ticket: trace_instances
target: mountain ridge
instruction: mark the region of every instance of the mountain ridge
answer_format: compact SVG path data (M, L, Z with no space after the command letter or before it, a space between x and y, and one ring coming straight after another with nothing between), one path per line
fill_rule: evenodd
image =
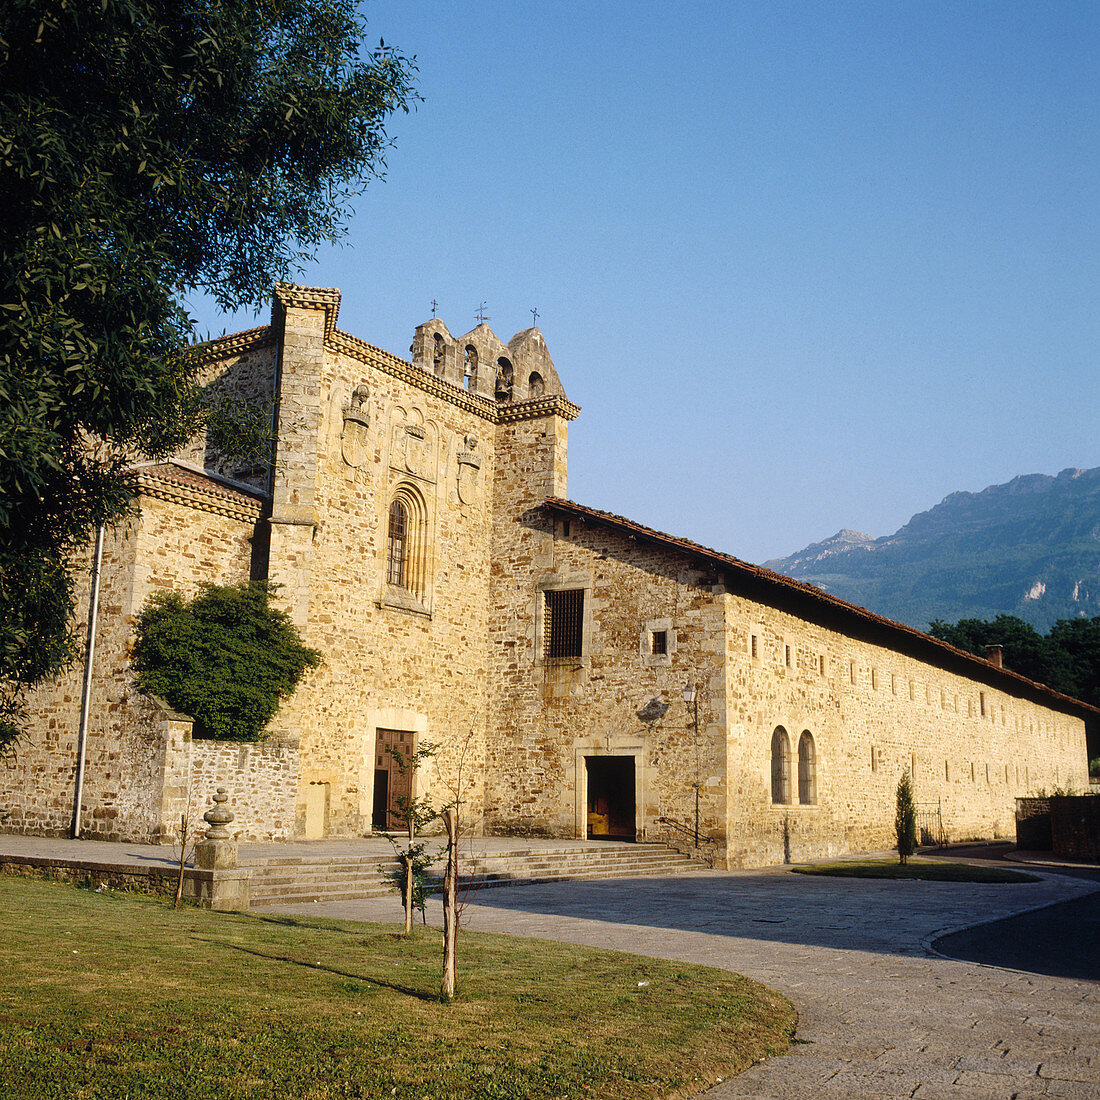
M992 618L1001 613L1016 615L1045 632L1058 619L1100 615L1100 469L1068 468L1055 475L1025 474L976 492L961 490L947 495L938 505L913 515L896 533L875 538L847 527L788 556L763 562L767 568L807 582L875 612L925 630L932 619Z

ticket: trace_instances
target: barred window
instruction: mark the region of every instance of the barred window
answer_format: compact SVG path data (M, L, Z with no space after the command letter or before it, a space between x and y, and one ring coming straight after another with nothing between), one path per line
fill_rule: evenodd
M407 579L408 517L404 503L400 500L394 500L391 504L389 512L387 581L391 585L405 588Z
M562 663L582 657L583 630L584 589L565 590L545 590L544 596L543 641L543 660L548 663Z

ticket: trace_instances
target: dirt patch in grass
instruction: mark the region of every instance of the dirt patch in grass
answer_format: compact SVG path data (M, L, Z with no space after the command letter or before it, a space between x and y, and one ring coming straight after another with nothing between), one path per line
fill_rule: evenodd
M1040 881L1038 876L1024 872L996 867L927 860L911 859L905 865L896 860L857 860L793 867L792 871L802 874L865 878L914 879L947 882L988 883L1019 883Z
M69 1095L99 1098L187 1096L189 1100L299 1097L315 1100L393 1096L413 1100L591 1097L614 1098L689 1096L787 1047L794 1030L795 1013L787 1000L757 983L728 972L557 943L472 933L460 939L460 998L454 1005L440 1004L441 933L422 927L407 941L386 926L291 917L218 914L195 909L173 910L153 899L17 878L0 878L0 1079L7 1099Z

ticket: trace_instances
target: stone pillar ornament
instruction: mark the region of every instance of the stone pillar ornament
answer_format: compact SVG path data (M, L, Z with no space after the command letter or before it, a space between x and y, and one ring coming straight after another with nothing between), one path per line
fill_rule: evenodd
M234 819L235 815L223 806L229 801L226 788L218 787L211 800L215 803L213 808L205 812L203 817L210 827L206 830L205 837L209 840L221 840L230 839L230 834L226 828Z
M213 797L214 806L203 814L204 819L208 824L204 839L196 847L196 864L202 869L220 869L235 868L237 864L237 845L226 827L233 821L235 816L225 805L228 801L228 795L225 787L218 787Z

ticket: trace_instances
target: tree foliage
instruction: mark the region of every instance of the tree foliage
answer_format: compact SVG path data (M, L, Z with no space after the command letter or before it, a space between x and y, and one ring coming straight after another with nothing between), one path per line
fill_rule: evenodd
M199 287L228 308L259 302L321 244L342 234L354 195L385 167L386 118L411 104L414 64L386 46L361 53L363 25L353 0L10 0L0 7L0 424L0 681L8 682L0 717L17 712L19 691L62 669L71 657L72 557L98 523L115 524L125 515L134 494L124 472L135 455L158 458L174 452L202 420L202 402L194 362L183 352L193 335L181 296Z
M177 592L155 592L140 614L131 665L142 691L162 697L174 708L194 718L196 736L235 741L258 741L281 701L292 694L306 670L321 664L321 653L303 645L287 614L270 605L273 586L267 582L252 582L241 586L206 586L194 600L187 602Z
M916 812L909 770L902 772L896 791L896 803L895 830L900 863L905 864L915 852L917 845Z
M1005 667L1063 693L1100 707L1100 617L1062 620L1055 623L1047 635L1041 635L1029 624L1014 616L1002 614L991 620L963 619L952 625L935 619L928 630L932 636L979 656L986 657L987 646L1003 645L1003 662Z

